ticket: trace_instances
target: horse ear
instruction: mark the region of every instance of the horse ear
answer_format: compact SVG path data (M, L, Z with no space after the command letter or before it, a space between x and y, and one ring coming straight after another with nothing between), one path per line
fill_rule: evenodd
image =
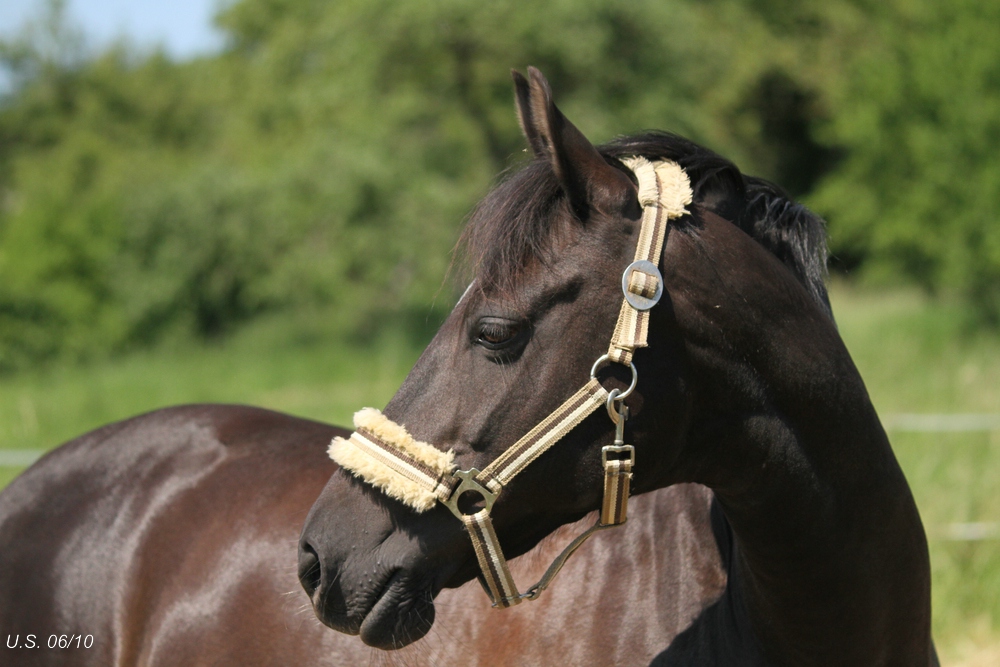
M519 123L522 131L537 158L548 158L548 153L546 145L541 138L536 128L531 101L531 88L525 77L515 70L510 70L515 86L515 90Z
M633 209L639 210L635 187L624 173L608 164L592 144L562 113L555 105L549 83L538 69L529 66L528 71L530 81L516 71L512 71L516 94L519 120L522 130L536 157L548 160L568 197L573 210L581 220L586 220L591 211L596 210L606 214L623 213Z

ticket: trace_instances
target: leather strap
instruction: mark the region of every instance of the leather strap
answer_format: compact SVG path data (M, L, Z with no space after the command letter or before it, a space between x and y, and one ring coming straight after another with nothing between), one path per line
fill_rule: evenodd
M675 162L665 161L653 163L643 157L625 158L622 162L633 171L639 183L638 197L643 209L641 229L635 255L635 262L646 261L654 267L658 266L664 243L669 220L684 215L686 211L685 207L692 202L692 193L687 175ZM636 309L628 299L624 299L607 354L611 360L626 365L631 362L635 349L647 346L649 311ZM631 274L626 286L627 291L640 296L651 296L662 279L658 273L654 275L637 270Z
M474 514L461 516L463 523L471 539L485 584L485 588L494 605L503 608L519 604L522 600L512 576L496 535L488 510L484 509Z
M604 491L602 507L600 517L600 523L606 525L619 525L627 521L627 507L631 480L632 462L628 460L607 460L604 466Z
M484 479L494 478L501 486L505 486L518 474L593 412L606 404L608 393L595 378L591 380L524 436L483 469L481 476Z
M495 607L504 608L518 604L525 599L535 599L551 582L571 555L591 536L600 530L617 526L627 522L627 508L633 459L609 459L604 451L604 497L600 517L597 523L572 541L557 557L538 583L530 587L524 595L520 594L511 574L494 529L488 510L484 509L472 515L462 515L462 520L472 542L483 577L484 588ZM608 449L632 451L628 446L614 447Z

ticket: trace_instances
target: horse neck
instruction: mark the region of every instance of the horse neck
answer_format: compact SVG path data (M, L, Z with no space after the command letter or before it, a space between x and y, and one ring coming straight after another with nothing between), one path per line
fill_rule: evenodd
M913 499L862 382L831 320L778 261L729 224L708 218L699 233L675 239L683 248L672 276L675 294L687 296L674 310L686 335L697 399L688 444L686 474L714 490L735 537L730 586L738 586L744 610L762 646L782 664L815 664L819 654L838 664L853 664L881 654L900 664L926 664L929 647L929 568L925 538ZM706 257L719 257L720 247L726 260L706 262Z

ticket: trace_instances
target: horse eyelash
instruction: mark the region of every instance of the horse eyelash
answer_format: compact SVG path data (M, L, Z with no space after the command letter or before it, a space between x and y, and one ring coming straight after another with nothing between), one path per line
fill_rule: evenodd
M516 337L520 331L520 327L516 325L508 327L492 323L488 323L480 326L479 338L487 343L496 344L500 344ZM502 341L499 343L493 343L490 338Z

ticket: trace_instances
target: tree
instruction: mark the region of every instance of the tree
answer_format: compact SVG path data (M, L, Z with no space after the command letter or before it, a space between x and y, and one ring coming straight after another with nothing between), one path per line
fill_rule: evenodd
M218 336L265 311L321 306L339 309L345 331L364 331L453 297L441 284L461 222L501 171L525 158L513 111L509 69L534 64L547 73L563 109L595 141L652 127L681 133L735 160L745 171L775 179L829 216L833 250L842 262L868 273L906 276L931 289L960 289L996 321L1000 251L991 226L998 200L997 8L967 0L943 8L928 0L793 2L786 0L635 0L559 0L549 3L356 0L239 0L219 15L229 46L218 55L180 63L121 44L91 56L75 47L60 54L51 35L71 35L54 2L45 31L0 47L16 86L0 103L0 369L24 366L47 356L105 353L172 335Z

